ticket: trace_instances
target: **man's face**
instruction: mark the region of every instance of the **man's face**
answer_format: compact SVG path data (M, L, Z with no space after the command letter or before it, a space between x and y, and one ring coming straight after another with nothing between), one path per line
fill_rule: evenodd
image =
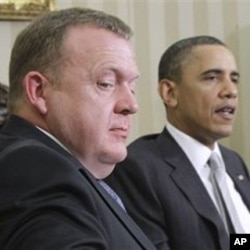
M174 123L178 128L207 146L211 146L216 140L230 135L232 131L236 108L238 103L237 91L239 76L237 71L234 57L228 49L222 46L216 45L202 45L193 49L192 55L187 59L182 68L182 79L180 83L176 84L177 104L174 109Z
M67 34L64 44L65 61L58 88L55 84L48 104L50 106L47 117L47 122L51 133L64 143L97 178L104 177L108 171L112 171L111 166L124 159L127 153L126 146L126 140L129 134L131 123L131 115L137 111L138 107L134 94L135 84L138 77L138 71L133 51L130 42L106 30L93 27L79 26L71 29ZM109 170L105 172L106 167Z

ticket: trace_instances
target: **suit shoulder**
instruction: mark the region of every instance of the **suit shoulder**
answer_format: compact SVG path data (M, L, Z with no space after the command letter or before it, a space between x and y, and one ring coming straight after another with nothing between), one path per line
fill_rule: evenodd
M232 149L226 147L222 145L219 145L219 147L221 151L223 158L226 158L231 157L236 158L242 160L242 158L239 153Z
M242 168L247 174L249 173L248 168L246 164L243 159L238 152L235 151L224 146L220 145L220 149L222 154L222 156L225 162L227 162L229 164L234 164L232 165L239 167L237 168L242 167Z
M72 176L78 176L79 172L70 158L36 140L30 139L26 140L21 140L17 139L10 142L5 146L0 153L0 180L3 182L7 182L9 178L18 185L24 183L31 186L29 187L34 187L45 182L49 182L53 180L57 180L61 179L69 181Z
M4 155L8 153L13 152L16 150L23 148L21 147L36 146L44 146L43 144L36 140L32 139L25 139L17 137L7 136L1 134L0 137L0 155Z
M155 134L150 134L142 136L138 138L129 144L128 148L131 148L141 146L146 146L152 144L154 144L156 140L160 134L158 133L153 133Z

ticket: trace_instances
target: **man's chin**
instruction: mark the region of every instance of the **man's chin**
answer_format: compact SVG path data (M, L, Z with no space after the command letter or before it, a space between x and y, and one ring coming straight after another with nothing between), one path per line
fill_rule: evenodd
M102 157L106 164L114 165L122 161L126 158L127 154L127 150L126 146L116 146L118 147L109 148L109 150L104 153L103 153Z
M115 164L116 164L123 161L126 157L127 155L127 150L125 150L127 149L123 150L123 152L116 152L118 153L114 156L114 160Z
M217 140L222 139L229 137L232 133L233 130L231 129L224 130L226 129L218 131L217 136Z

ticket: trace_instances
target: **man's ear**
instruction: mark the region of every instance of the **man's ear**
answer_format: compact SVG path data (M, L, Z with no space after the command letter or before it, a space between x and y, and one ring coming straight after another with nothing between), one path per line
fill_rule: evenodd
M176 106L178 102L177 93L176 83L170 80L166 79L162 79L159 83L158 88L158 92L166 106L169 107L174 107Z
M45 114L47 111L47 107L45 95L45 88L48 83L48 80L40 73L36 71L32 71L28 73L27 73L23 81L24 86L28 100L33 106L35 108L42 114Z

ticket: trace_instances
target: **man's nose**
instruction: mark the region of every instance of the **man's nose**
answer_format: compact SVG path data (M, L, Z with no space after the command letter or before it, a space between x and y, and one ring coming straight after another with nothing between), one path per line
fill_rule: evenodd
M127 86L123 86L120 92L119 93L117 103L115 108L115 112L118 113L129 114L133 114L137 112L139 108L138 105L137 100L132 90Z
M223 84L223 90L222 88L221 94L223 97L230 98L236 98L238 94L238 90L237 83L236 83L230 79L231 80L225 80Z

